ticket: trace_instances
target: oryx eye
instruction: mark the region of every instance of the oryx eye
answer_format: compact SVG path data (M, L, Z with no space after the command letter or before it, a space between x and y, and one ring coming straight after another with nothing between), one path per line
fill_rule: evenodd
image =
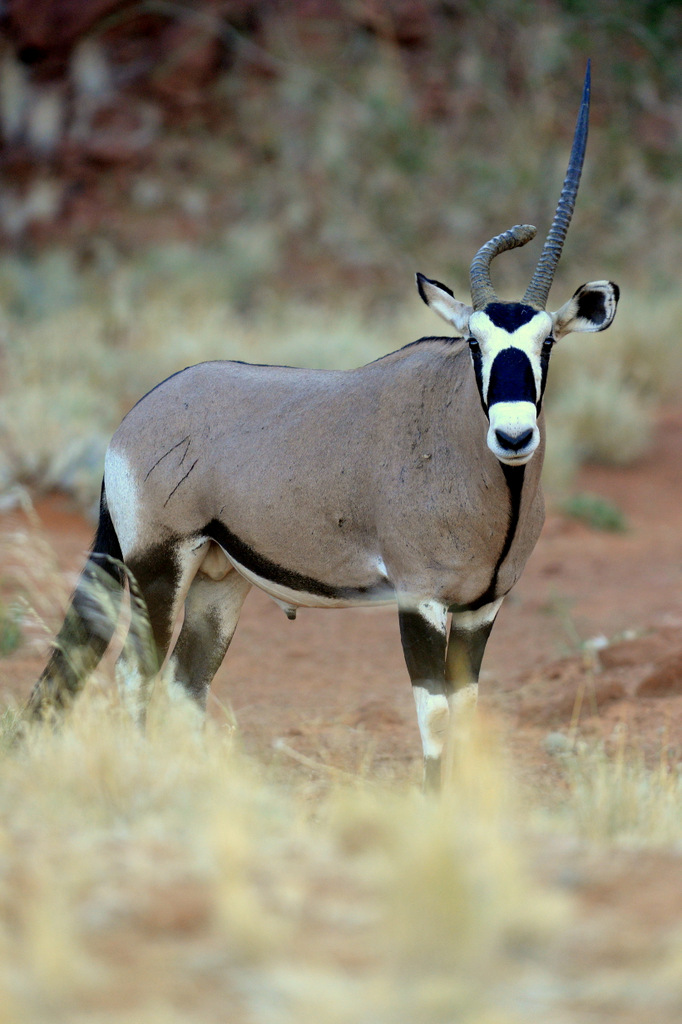
M468 338L468 345L472 351L479 351L480 347L479 342L473 337Z
M550 335L544 340L543 344L543 348L545 351L549 351L555 343L555 339Z

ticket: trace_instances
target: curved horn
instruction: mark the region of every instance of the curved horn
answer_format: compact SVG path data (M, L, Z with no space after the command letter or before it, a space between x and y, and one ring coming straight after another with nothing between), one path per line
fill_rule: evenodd
M490 264L493 258L501 253L525 244L535 236L536 228L531 225L517 225L496 236L481 247L472 261L470 269L470 280L472 303L475 310L481 309L488 303L496 300L497 296L491 283L490 276Z
M555 216L533 276L522 301L540 309L545 308L553 279L573 213L581 174L587 141L591 78L590 61L588 60L580 109L577 120L569 163Z

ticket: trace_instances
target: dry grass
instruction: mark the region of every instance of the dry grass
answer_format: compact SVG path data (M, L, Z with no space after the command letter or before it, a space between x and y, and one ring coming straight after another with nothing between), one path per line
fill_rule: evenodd
M576 962L566 955L585 927L577 902L561 878L590 864L607 865L617 849L674 849L680 841L682 788L669 771L649 771L620 752L613 758L579 746L564 757L568 793L540 811L534 799L520 801L494 726L482 721L461 736L442 801L359 779L318 788L315 799L280 768L275 777L244 758L230 722L210 723L203 733L188 727L186 709L159 686L145 737L130 722L100 677L59 730L37 727L0 759L0 989L6 1022L218 1021L400 1024L404 1021L515 1024L529 1020L573 1020ZM584 976L584 1004L599 1022L605 991L618 1006L654 984L644 958L639 966L601 978L597 961ZM654 1002L671 1000L682 945L676 933L659 940ZM600 956L608 960L613 934L600 933Z
M638 747L636 737L629 736L625 728L620 726L607 751L604 744L586 743L579 739L564 757L565 774L570 796L563 807L559 804L555 810L557 823L591 842L628 847L678 848L682 836L680 826L682 810L682 776L679 765L666 753L663 739L659 766L647 765Z
M181 704L158 696L145 738L132 726L113 699L94 686L61 729L33 728L20 748L4 755L0 773L0 817L3 823L0 880L0 981L10 1021L77 1020L223 1020L228 1005L230 1021L418 1021L516 1019L503 992L488 992L491 977L514 976L519 950L539 949L562 901L530 883L509 802L501 797L499 768L472 736L443 803L424 801L418 794L384 791L360 780L353 786L334 786L312 807L284 782L268 780L242 757L231 727L210 725L202 736L189 729Z

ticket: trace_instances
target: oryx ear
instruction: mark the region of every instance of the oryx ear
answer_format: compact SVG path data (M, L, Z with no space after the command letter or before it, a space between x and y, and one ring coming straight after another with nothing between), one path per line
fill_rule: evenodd
M593 281L579 287L570 300L556 312L551 314L554 325L553 332L556 339L573 332L599 332L609 327L615 316L620 293L617 285L607 281Z
M457 300L449 288L441 283L429 279L420 273L416 273L416 279L419 293L424 302L447 322L452 325L459 331L468 331L469 319L473 312L473 308Z

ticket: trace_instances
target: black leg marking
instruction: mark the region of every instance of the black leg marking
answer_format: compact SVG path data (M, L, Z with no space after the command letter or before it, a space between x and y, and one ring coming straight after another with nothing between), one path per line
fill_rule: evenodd
M447 732L449 710L445 690L446 610L441 608L443 625L442 629L414 609L399 609L399 616L401 638L404 655L413 688L424 757L424 788L434 790L440 789L441 769L441 758Z
M400 610L399 617L401 639L404 655L411 681L415 685L420 685L434 693L443 693L446 641L445 634L440 631L417 612Z
M138 590L146 609L153 646L152 652L142 649L146 639L144 628L139 629L131 628L131 635L141 665L154 666L152 671L157 671L165 658L171 638L174 622L174 606L180 582L180 576L177 556L174 546L167 544L157 547L145 553L144 557L129 561L129 566L133 579L130 587Z
M198 576L192 583L185 602L185 620L172 656L172 662L176 680L203 708L210 683L222 662L234 634L243 602L251 586L234 571L225 581L214 581Z
M208 610L200 623L187 620L184 624L173 653L175 678L201 706L205 706L206 696L210 683L222 662L231 640L231 636L226 638L221 635L221 618L217 610Z
M448 692L452 693L467 685L478 682L481 664L485 649L493 624L493 620L471 629L462 628L456 624L456 614L453 614L447 650L445 675Z

